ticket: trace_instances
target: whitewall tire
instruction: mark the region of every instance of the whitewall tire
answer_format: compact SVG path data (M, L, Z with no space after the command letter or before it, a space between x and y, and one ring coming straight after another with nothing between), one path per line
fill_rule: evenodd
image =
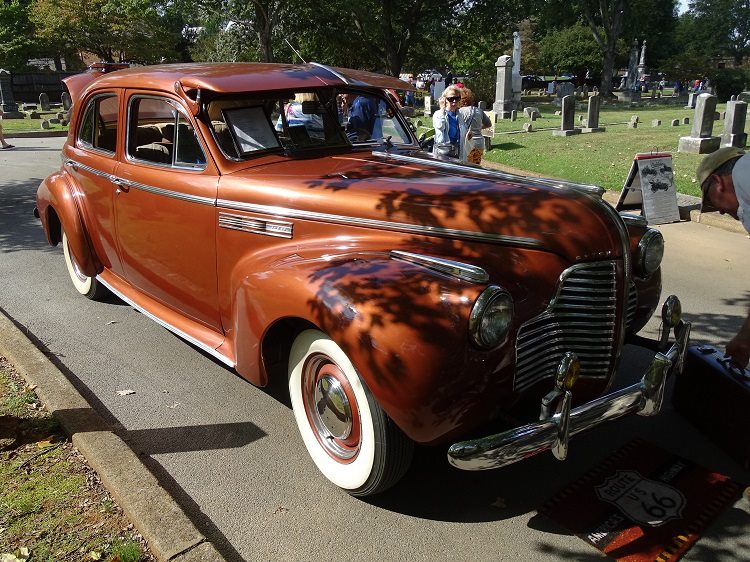
M341 348L326 335L318 330L306 330L298 335L292 345L289 362L289 387L292 406L299 430L308 452L318 468L331 482L355 496L364 496L379 493L395 484L409 468L414 445L400 430L378 405Z
M68 237L63 230L62 237L62 243L65 261L70 278L76 290L82 295L90 299L95 300L103 297L106 293L106 288L94 277L87 276L83 273L70 250L69 246Z

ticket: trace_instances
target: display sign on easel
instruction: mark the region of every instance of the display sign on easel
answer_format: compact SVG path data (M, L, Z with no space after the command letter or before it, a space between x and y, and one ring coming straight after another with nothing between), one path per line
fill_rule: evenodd
M640 153L635 156L616 207L617 211L641 209L644 216L650 224L663 224L676 222L680 220L673 174L673 169L671 153Z

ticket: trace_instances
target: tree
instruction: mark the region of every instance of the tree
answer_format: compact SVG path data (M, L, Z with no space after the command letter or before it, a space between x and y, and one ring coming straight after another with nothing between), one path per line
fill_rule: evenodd
M697 23L696 31L705 44L705 54L709 56L733 56L736 66L741 65L745 57L750 56L750 0L693 0L689 5L690 11Z
M624 6L624 0L578 0L578 4L593 36L603 54L601 85L600 89L601 95L608 96L612 95L612 80L616 49L623 28Z
M151 63L178 59L174 48L179 42L179 34L165 26L164 7L150 0L35 0L32 8L31 19L36 26L37 34L41 39L60 41L81 51L92 53L105 62L130 61L144 63Z
M12 71L17 71L25 69L28 59L33 56L35 44L33 34L33 27L28 16L27 6L16 0L11 1L13 2L0 4L0 68Z
M578 77L578 84L582 84L587 73L597 74L601 71L602 59L598 46L588 27L581 24L577 24L566 29L549 33L540 43L539 61L543 67L552 70L558 75L567 72L572 72Z

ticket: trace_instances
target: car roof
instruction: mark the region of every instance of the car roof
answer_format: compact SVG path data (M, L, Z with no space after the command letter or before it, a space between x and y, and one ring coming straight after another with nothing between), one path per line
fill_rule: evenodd
M74 99L87 87L106 88L138 88L174 91L176 81L185 89L203 89L219 93L245 92L312 88L326 86L344 86L348 85L381 89L391 88L402 90L414 89L412 85L395 77L364 71L326 66L317 63L293 64L259 63L185 63L135 67L106 73L94 72L85 78L81 75L71 77L65 81Z

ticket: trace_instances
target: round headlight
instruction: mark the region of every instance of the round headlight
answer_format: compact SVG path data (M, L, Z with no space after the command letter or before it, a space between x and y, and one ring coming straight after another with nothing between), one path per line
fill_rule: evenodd
M654 273L659 267L663 258L664 248L664 241L660 231L649 229L643 236L638 245L636 260L636 274L641 277L647 277Z
M513 314L513 302L509 293L497 286L490 286L482 292L473 307L469 320L469 328L472 339L480 348L489 348L499 344L505 337L511 325Z

